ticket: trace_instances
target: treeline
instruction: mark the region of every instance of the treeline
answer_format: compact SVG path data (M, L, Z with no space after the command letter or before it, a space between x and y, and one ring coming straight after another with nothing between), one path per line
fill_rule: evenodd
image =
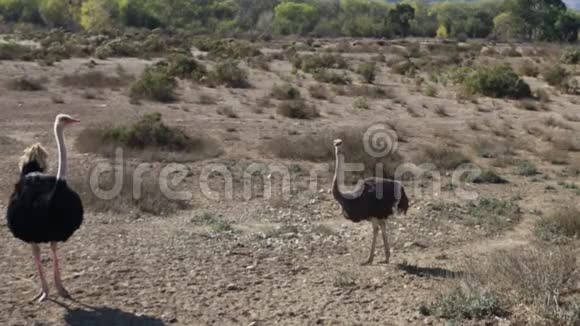
M0 0L0 23L7 25L18 23L28 23L53 28L62 28L75 31L105 32L109 30L130 27L155 29L159 27L176 30L183 30L193 34L246 35L268 37L274 34L325 37L349 36L354 37L392 37L411 36L434 37L522 39L544 41L577 41L580 17L576 12L568 10L562 0L486 0L471 2L429 2L425 0L411 0L398 3L376 0L297 0L293 1L275 0Z

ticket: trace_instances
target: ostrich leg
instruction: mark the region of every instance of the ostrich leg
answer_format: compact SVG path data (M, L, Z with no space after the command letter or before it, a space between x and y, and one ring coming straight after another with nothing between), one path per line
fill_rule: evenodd
M384 220L380 220L379 227L380 225L382 235L383 237L383 241L385 256L385 264L387 264L389 263L390 255L390 250L387 237L386 230L386 220L382 219Z
M367 260L368 261L363 262L362 264L363 266L372 264L374 257L375 248L376 244L376 240L379 228L375 219L373 219L372 222L373 231L371 248L369 256Z
M43 270L40 254L40 249L38 244L31 244L34 260L40 280L41 284L41 292L32 300L37 300L38 302L42 302L48 299L48 287Z
M71 298L70 294L68 292L64 287L62 283L58 258L57 251L57 243L55 242L51 242L51 248L53 260L54 276L55 284L58 294L62 297L67 298Z

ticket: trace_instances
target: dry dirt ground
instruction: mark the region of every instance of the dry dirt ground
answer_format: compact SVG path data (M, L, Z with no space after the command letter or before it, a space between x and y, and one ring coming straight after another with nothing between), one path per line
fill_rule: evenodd
M425 96L414 79L392 73L384 62L375 84L395 94L390 99L369 99L369 110L353 108L354 97L334 95L332 101L312 99L306 87L316 83L309 74L293 75L290 62L273 60L268 71L249 68L252 89L208 88L180 80L180 101L170 104L151 103L130 104L127 87L89 90L62 86L58 81L62 75L94 69L113 76L120 65L127 73L137 75L150 62L138 59L96 60L96 67L88 68L89 59L70 59L46 68L35 63L1 61L0 65L0 147L4 154L0 158L0 207L4 210L18 173L16 164L23 148L36 141L44 142L54 163L56 152L51 127L55 115L64 111L83 121L68 132L66 141L70 150L70 173L80 182L87 182L86 170L106 159L95 154L83 154L74 148L76 135L88 126L133 122L146 112L161 112L166 123L183 127L188 133L209 135L220 143L224 151L220 157L185 163L191 171L184 182L194 188L205 164L223 163L238 173L253 162L299 165L302 172L311 169L312 162L281 160L263 150L263 143L278 136L295 137L343 128L365 126L378 121L393 122L406 134L398 149L410 163L423 144L437 142L461 149L482 166L492 166L492 160L478 157L471 144L481 139L514 144L517 159L534 161L541 174L536 178L518 175L510 164L495 168L510 183L497 185L466 185L467 189L484 198L515 199L522 210L521 220L501 232L487 232L481 227L462 224L449 217L450 211L433 209L441 201L465 204L449 190L431 191L429 178L404 182L412 189L409 215L390 218L387 226L393 254L389 265L379 263L383 258L380 240L374 265L361 267L370 247L371 225L346 222L330 193L330 172L323 174L317 191L295 190L289 201L269 200L257 195L249 200L209 200L196 191L189 207L164 217L138 212L118 214L87 211L84 225L61 250L64 279L74 300L63 300L50 293L54 300L41 304L30 301L39 289L29 247L12 237L4 221L0 226L0 325L440 325L447 321L421 315L418 308L457 282L453 278L465 259L477 259L498 250L525 247L537 242L531 232L536 219L563 205L579 205L579 190L565 188L562 182L579 184L579 175L569 172L579 167L580 153L568 152L567 165L553 165L541 154L555 145L527 131L532 126L560 131L544 122L554 116L578 134L580 122L564 118L580 115L576 97L560 94L539 78L526 78L533 89L544 88L551 94L548 111L530 111L517 108L517 101L485 98L458 101L454 87L438 84L436 97ZM293 120L277 115L275 106L257 110L257 100L269 94L273 84L287 81L296 85L307 100L317 105L322 117L311 120ZM46 89L33 92L12 90L5 85L18 75L41 79ZM226 225L225 231L195 222L201 215L217 219ZM353 65L371 59L376 53L343 53ZM216 97L217 104L202 105L197 102L201 93ZM238 116L234 119L217 113L222 106L231 106ZM489 57L489 61L517 62L523 58ZM494 319L486 323L508 325L508 320ZM298 183L307 179L307 171L295 177ZM263 51L279 52L275 44ZM46 247L45 266L51 266ZM470 122L480 125L475 131ZM388 48L381 51L389 58ZM158 167L166 163L150 163Z

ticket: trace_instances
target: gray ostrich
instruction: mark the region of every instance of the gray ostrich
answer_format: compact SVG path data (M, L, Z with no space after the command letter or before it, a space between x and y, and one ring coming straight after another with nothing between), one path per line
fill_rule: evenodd
M383 237L384 250L386 258L385 263L389 263L390 253L386 231L386 219L398 211L406 213L409 207L408 199L405 193L404 188L400 182L381 178L368 178L360 181L352 192L342 192L339 188L339 175L343 176L342 163L342 155L341 150L342 140L336 139L334 142L336 159L335 172L333 183L333 196L342 208L342 211L345 218L353 222L358 223L362 221L371 221L373 229L373 235L370 254L367 260L361 265L368 265L373 263L377 235L380 226Z

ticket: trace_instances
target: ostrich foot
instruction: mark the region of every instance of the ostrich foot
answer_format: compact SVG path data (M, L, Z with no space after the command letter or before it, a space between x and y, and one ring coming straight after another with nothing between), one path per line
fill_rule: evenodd
M48 291L42 290L41 291L41 292L33 298L33 301L38 301L36 302L41 303L47 300L48 298Z
M368 266L372 264L373 262L373 260L368 260L366 261L361 263L361 266Z
M381 260L380 264L389 264L389 259L387 259L382 261Z
M66 289L62 286L57 286L57 291L59 295L60 296L66 299L72 299L72 297Z

